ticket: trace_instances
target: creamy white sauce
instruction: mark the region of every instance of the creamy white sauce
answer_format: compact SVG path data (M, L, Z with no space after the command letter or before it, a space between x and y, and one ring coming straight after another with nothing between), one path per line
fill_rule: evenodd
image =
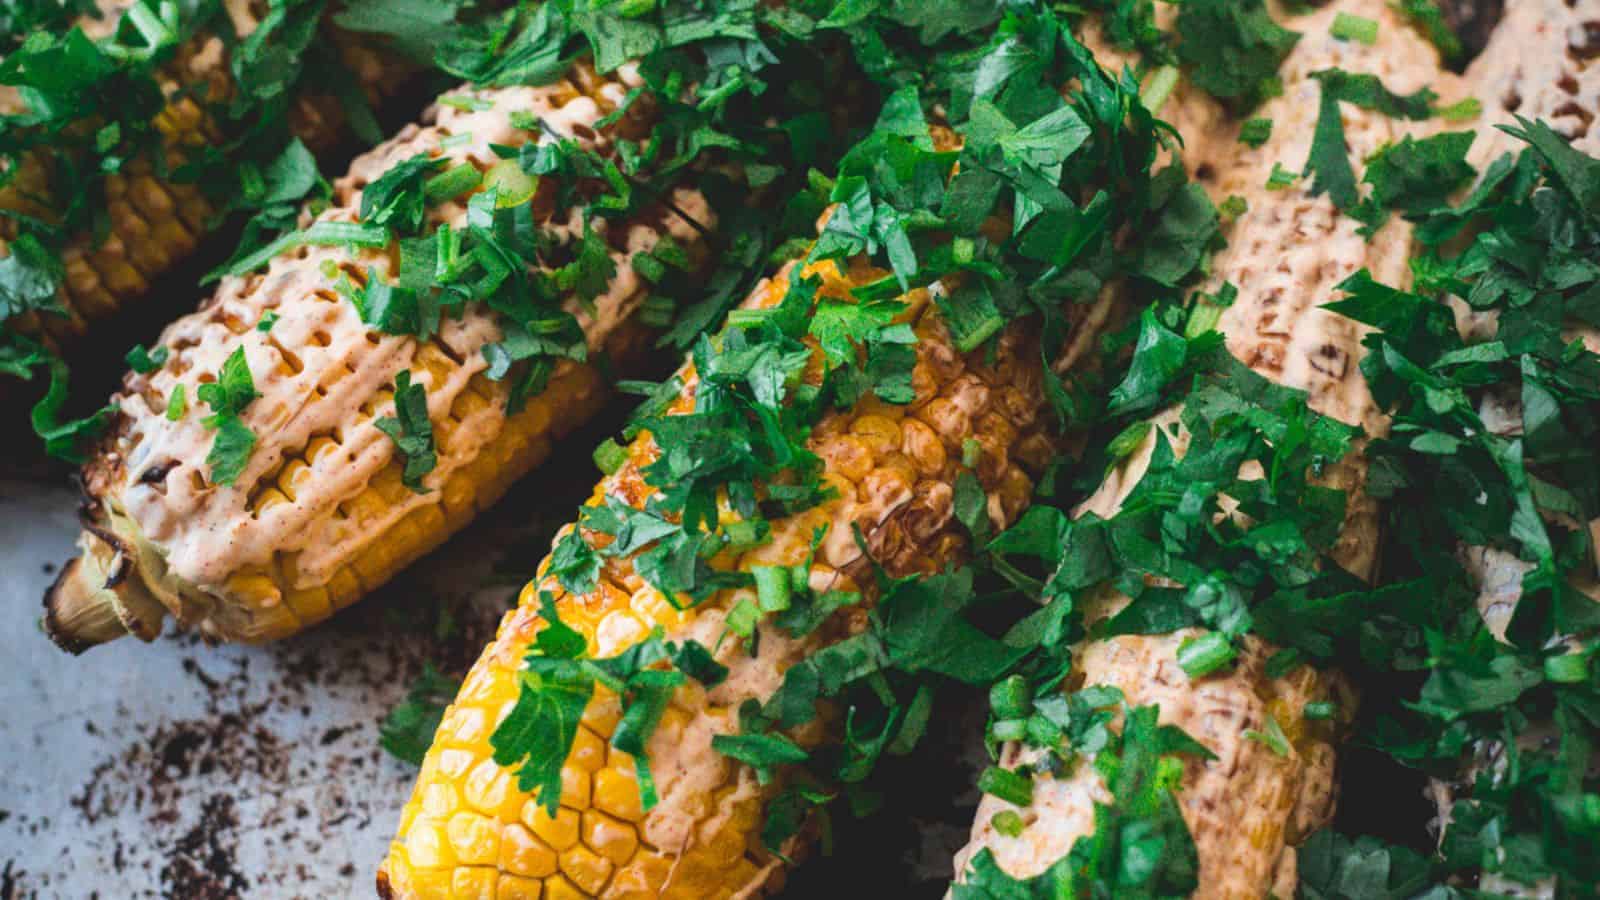
M147 539L159 547L174 575L215 594L229 575L248 565L267 565L277 554L298 553L298 588L322 584L362 546L415 508L441 502L440 486L499 432L505 412L495 403L471 416L424 483L429 493L408 495L365 520L341 515L340 504L360 494L394 455L394 444L372 424L393 409L387 402L370 417L359 409L391 385L398 371L412 367L421 346L414 338L372 332L321 270L324 264L347 264L391 278L394 261L383 251L348 252L338 247L316 247L273 260L263 273L225 280L205 308L170 325L160 342L173 350L174 361L149 377L133 379L119 402L131 421L117 448L126 458L120 504ZM426 127L409 127L395 139L356 160L336 188L341 204L318 217L318 221L354 221L362 187L397 162L423 152L457 163L493 164L490 144L517 145L533 136L510 124L510 112L532 113L548 132L541 141L564 136L592 146L605 144L594 123L608 111L584 95L563 103L571 88L556 85L455 93L487 108L466 110L441 103ZM258 439L255 450L235 486L210 485L204 461L215 434L200 423L209 411L195 394L199 378L213 376L236 348L243 346L259 396L241 415ZM487 367L481 349L501 336L492 312L476 307L442 323L439 341L459 363L440 384L426 371L413 370L413 378L426 389L431 419L442 420L473 377ZM595 317L572 306L595 350L648 293L628 258L653 246L662 235L650 226L629 225L622 252L612 252L617 275L595 303ZM249 512L252 494L286 457L300 453L313 436L337 434L340 450L310 462L314 475L302 482L292 503L276 505L258 518ZM714 223L705 201L698 192L681 188L672 203L706 226ZM176 424L160 415L174 386L182 383L191 410ZM462 221L466 207L455 201L430 210L433 221ZM665 229L683 243L697 235L691 224L668 214ZM625 82L606 86L608 104L619 102L636 74L624 71ZM175 463L165 477L147 485L139 479L153 466ZM268 309L279 317L268 334L253 328ZM597 219L593 226L603 233L608 223Z

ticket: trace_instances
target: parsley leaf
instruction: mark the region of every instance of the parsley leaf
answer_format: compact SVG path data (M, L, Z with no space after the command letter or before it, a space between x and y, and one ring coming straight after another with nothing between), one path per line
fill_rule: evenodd
M423 670L410 687L404 700L391 709L380 725L379 745L386 751L397 758L415 765L421 765L447 707L459 689L459 681L442 676L430 663L425 663Z
M404 461L402 483L416 493L425 493L429 490L421 481L435 468L437 461L432 425L429 416L426 393L422 385L412 382L410 370L401 370L396 376L394 392L395 415L382 417L375 424L379 431L390 437Z
M1181 39L1177 49L1178 56L1188 67L1190 77L1199 87L1240 109L1251 109L1262 100L1281 92L1277 70L1301 36L1276 24L1262 0L1186 0L1179 10L1177 29Z

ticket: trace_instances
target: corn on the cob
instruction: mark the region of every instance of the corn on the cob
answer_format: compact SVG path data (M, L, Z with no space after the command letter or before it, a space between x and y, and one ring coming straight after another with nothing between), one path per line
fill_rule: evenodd
M1466 85L1484 106L1471 159L1480 172L1502 154L1518 152L1520 142L1495 126L1517 124L1517 117L1545 122L1587 155L1600 155L1600 129L1593 127L1596 110L1600 110L1600 68L1590 65L1600 52L1600 1L1526 0L1508 4L1485 49L1464 74ZM1520 580L1529 565L1506 551L1485 547L1462 549L1467 564L1483 585L1478 605L1492 631L1502 639L1520 597ZM1481 410L1483 421L1493 430L1520 427L1520 409L1501 409L1490 396ZM1464 334L1494 332L1494 313L1475 313L1458 301L1454 306ZM1600 331L1578 320L1564 321L1564 340L1580 339L1591 352L1600 352ZM1591 532L1600 537L1599 521L1590 523Z
M1312 409L1378 435L1386 426L1358 370L1364 327L1319 308L1334 297L1334 286L1364 266L1387 284L1406 283L1409 231L1404 223L1391 223L1369 243L1327 198L1312 198L1302 184L1275 191L1265 187L1275 161L1306 158L1320 90L1309 73L1334 66L1379 75L1390 89L1409 92L1441 79L1434 52L1380 0L1346 0L1292 22L1303 37L1283 67L1284 94L1256 113L1273 119L1275 140L1254 151L1228 139L1199 142L1222 155L1189 160L1214 171L1216 196L1241 195L1249 204L1213 263L1214 282L1232 282L1240 291L1217 325L1234 356L1273 381L1308 392ZM1294 846L1332 816L1336 723L1307 721L1304 704L1339 697L1338 709L1348 718L1354 706L1340 677L1302 665L1281 678L1268 678L1263 667L1276 649L1255 636L1246 636L1235 669L1192 680L1175 661L1178 646L1195 628L1162 635L1124 635L1075 647L1072 685L1108 685L1121 689L1129 706L1159 705L1159 720L1183 729L1217 755L1215 761L1187 760L1177 798L1199 854L1199 897L1292 896L1296 881ZM1023 879L1043 873L1095 827L1094 804L1110 797L1095 767L1081 761L1060 777L1035 772L1031 807L1021 808L990 795L981 802L970 843L957 857L958 878L978 851L988 849L1005 873ZM1358 452L1335 467L1326 480L1348 493L1347 517L1332 556L1349 571L1369 578L1375 565L1376 509L1360 495L1365 475ZM1084 508L1108 518L1144 475L1160 429L1152 429L1142 448L1117 468ZM1403 122L1349 108L1343 117L1351 158L1361 159L1404 133ZM1372 47L1329 37L1331 20L1341 12L1378 20L1381 39ZM1291 750L1283 757L1242 733L1265 728L1269 715L1283 729ZM1126 598L1108 588L1089 600L1086 620L1101 621L1126 604ZM1003 750L1001 764L1013 769L1037 758L1037 752L1012 744ZM993 822L996 813L1010 810L1022 816L1023 830L1008 837ZM1174 432L1176 417L1169 413L1157 424ZM1181 453L1184 435L1167 434Z
M6 326L59 343L84 333L91 321L109 315L148 290L151 280L194 252L217 209L198 186L163 179L143 154L104 179L108 234L74 234L62 251L64 278L59 299L67 314L28 312ZM171 101L153 122L162 135L164 160L172 167L180 166L198 149L223 138L203 105L227 101L233 92L226 51L219 37L202 34L184 44L159 72L160 88ZM397 88L403 76L403 65L348 34L334 32L342 60L355 79L358 90L374 101ZM290 129L313 149L324 148L340 139L345 118L341 103L331 95L308 92L297 97L289 113ZM55 213L49 200L50 160L40 153L24 159L15 178L0 191L0 207L50 219ZM90 37L109 35L132 0L100 0L100 18L85 18L79 23ZM236 32L243 37L259 26L265 6L232 0L226 6ZM8 238L15 238L15 222L0 219L0 257L9 256ZM14 92L6 98L9 111L19 111L21 103Z
M607 568L595 592L572 596L542 569L471 672L435 738L378 881L381 895L408 898L469 896L570 898L583 896L712 898L754 895L777 884L782 862L760 848L764 806L779 785L760 786L753 771L712 750L712 736L736 731L741 701L770 695L789 666L865 625L865 610L798 640L761 625L759 659L736 641L724 641L719 658L733 669L729 679L709 692L693 684L679 690L648 745L661 803L645 813L632 759L607 744L620 715L615 695L601 695L589 707L562 776L561 807L553 818L492 759L490 732L517 697L522 660L541 623L538 593L552 590L563 621L584 634L594 657L614 656L662 625L669 639L693 638L714 645L730 608L753 594L751 589L727 590L682 611L638 576L630 558ZM913 379L917 398L906 407L869 399L823 418L808 444L825 461L824 481L838 496L806 512L772 522L772 542L719 563L739 572L758 565L804 564L815 528L829 527L809 576L814 586L872 592L868 559L851 539L851 525L859 526L872 558L896 575L939 572L966 553L965 533L952 514L952 487L966 440L983 446L977 476L988 496L989 516L999 525L1013 520L1032 495L1032 472L1052 453L1043 429L1043 396L1037 348L1020 327L1005 332L993 361L954 350L926 288L903 297L919 340ZM597 485L592 504L614 498L640 508L652 491L640 474L659 452L647 433L632 442L625 465ZM857 264L842 272L826 262L811 270L824 279L819 296L848 302L851 290L887 273ZM759 287L750 304L775 304L787 291L788 271ZM672 413L692 411L697 383L690 366ZM823 734L815 722L797 740L814 744Z
M1521 0L1507 5L1483 52L1468 69L1463 79L1484 108L1470 159L1480 171L1502 154L1519 152L1518 141L1495 126L1517 124L1517 117L1544 122L1589 156L1600 154L1600 130L1594 127L1595 110L1600 109L1600 68L1590 65L1600 51L1600 4L1591 0ZM1534 567L1513 553L1490 546L1462 546L1458 551L1466 570L1478 585L1477 606L1491 634L1503 641L1521 598L1523 577ZM1479 742L1454 783L1436 779L1429 789L1438 806L1440 829L1449 827L1458 787L1476 784L1480 777L1498 778L1507 768L1506 745L1498 741ZM1491 431L1508 437L1522 428L1520 399L1486 395L1479 416ZM1494 872L1485 872L1479 883L1480 889L1516 897L1549 898L1558 894L1555 877L1527 886ZM1476 312L1452 297L1459 327L1466 337L1494 335L1496 314ZM1563 338L1581 340L1590 352L1600 352L1600 332L1580 321L1563 322ZM1553 724L1545 720L1532 723L1515 741L1526 751L1552 739ZM1596 573L1587 573L1572 585L1579 591L1600 603ZM1591 535L1600 535L1600 520L1588 522Z
M475 303L428 340L371 331L328 273L365 283L369 267L390 278L398 262L392 247L358 252L336 247L306 247L274 259L264 272L228 279L199 311L172 324L160 340L171 356L160 370L126 379L118 422L83 471L88 503L80 558L69 563L47 597L46 626L59 643L73 649L131 632L151 640L167 612L212 640L263 641L291 633L341 609L453 533L552 450L552 445L596 408L603 381L594 363L558 362L546 388L520 411L507 414L508 382L488 379L483 348L502 334L493 312ZM638 103L611 129L596 125L624 99L632 73L604 79L582 64L548 86L460 92L433 110L431 124L411 127L356 162L335 188L337 205L317 218L328 223L356 219L362 189L397 162L422 154L484 170L497 161L491 146L518 146L539 134L510 124L513 112L533 116L548 134L602 149L619 133L638 137L650 114ZM593 223L609 246L616 273L589 312L576 312L592 349L628 353L646 334L628 320L650 288L631 264L669 234L692 253L712 216L698 191L679 189L673 210L659 204L624 223ZM259 440L247 467L231 487L208 482L204 460L211 433L193 411L174 423L164 416L170 394L216 378L226 356L242 347L261 395L242 415ZM375 423L393 408L392 380L406 368L425 389L439 461L418 494L402 484L402 459ZM534 219L574 238L583 227L581 211L558 209L548 180L532 199ZM465 221L466 196L430 208L434 223ZM255 327L269 311L277 318L268 332Z

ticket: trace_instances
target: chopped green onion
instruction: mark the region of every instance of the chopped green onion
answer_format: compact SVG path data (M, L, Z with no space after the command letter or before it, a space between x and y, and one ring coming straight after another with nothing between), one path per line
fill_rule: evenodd
M745 328L758 327L767 321L772 311L767 309L736 309L729 312L726 318L726 322L730 327Z
M1177 661L1191 679L1200 678L1217 670L1232 662L1236 656L1236 652L1226 636L1218 632L1208 632L1198 637L1186 640L1181 643L1176 654Z
M1334 38L1342 40L1353 40L1369 46L1375 45L1378 35L1378 21L1338 11L1329 31Z
M756 566L751 569L756 585L759 605L763 612L777 612L789 609L794 588L793 574L788 566Z
M734 550L753 548L767 542L769 538L768 528L763 520L738 520L722 526L722 532L726 542L727 549Z
M185 414L187 410L187 402L184 384L175 384L171 393L165 413L165 418L169 421L178 422Z
M725 620L725 625L728 630L742 637L749 638L754 632L755 626L760 617L760 612L754 603L747 600L742 600L730 609Z
M493 109L493 103L485 99L457 94L440 97L437 102L445 106L468 112L485 111Z
M497 162L483 175L483 184L486 190L496 190L496 207L507 208L520 205L529 201L537 191L539 184L538 177L526 173L516 161L507 159Z
M1026 736L1028 723L1026 719L1014 718L997 721L992 724L989 731L990 737L996 741L1008 742L1021 740Z
M1192 308L1184 330L1184 338L1192 339L1215 329L1221 317L1224 308L1209 303L1199 302Z
M1482 104L1480 100L1471 96L1456 103L1435 109L1435 114L1447 121L1455 122L1468 121L1478 118L1482 111Z
M1585 682L1588 678L1589 656L1588 652L1575 652L1546 658L1543 667L1546 680L1555 683L1569 684Z
M431 177L423 185L424 197L429 204L435 204L455 198L477 187L483 181L483 176L472 165L463 163Z
M1032 803L1033 784L1031 779L1015 772L991 765L980 774L978 781L978 786L982 792L996 797L1017 806L1028 806Z
M625 462L627 458L627 451L613 439L608 438L599 445L593 452L593 458L596 465L604 474L610 475L617 471Z
M996 717L1002 719L1009 719L1025 717L1033 710L1032 693L1025 679L1019 675L1012 675L997 683L990 689L990 703Z
M1337 709L1334 703L1326 701L1308 702L1303 709L1303 715L1308 720L1318 721L1332 719Z
M982 455L982 446L976 439L968 438L963 441L962 448L962 465L970 470L978 465Z
M1151 423L1147 421L1140 421L1131 424L1121 432L1108 444L1107 453L1112 460L1119 460L1126 457L1139 447L1151 430Z
M1140 92L1140 103L1152 113L1158 112L1167 101L1179 81L1180 73L1177 67L1168 65L1156 70Z
M1003 810L992 817L991 824L997 832L1007 837L1016 837L1020 835L1026 826L1020 815L1013 810Z
M1281 164L1275 162L1266 185L1267 190L1277 190L1285 188L1295 183L1301 177L1290 170L1283 168Z

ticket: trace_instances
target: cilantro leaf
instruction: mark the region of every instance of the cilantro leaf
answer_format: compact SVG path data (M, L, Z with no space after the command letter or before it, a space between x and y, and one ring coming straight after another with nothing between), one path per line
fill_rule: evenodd
M459 681L442 676L430 663L424 663L423 670L410 687L404 700L391 709L380 725L379 743L384 750L399 759L420 766L430 746L447 707L459 689Z
M1301 36L1276 23L1261 0L1188 0L1180 8L1176 27L1181 39L1177 49L1178 57L1188 66L1190 78L1202 89L1242 109L1252 108L1262 100L1281 91L1277 70Z
M421 482L436 467L437 459L433 431L428 409L426 393L422 385L412 382L410 370L401 370L396 376L394 392L395 415L382 417L374 425L392 440L397 451L404 460L402 482L415 493L425 493L429 490Z

